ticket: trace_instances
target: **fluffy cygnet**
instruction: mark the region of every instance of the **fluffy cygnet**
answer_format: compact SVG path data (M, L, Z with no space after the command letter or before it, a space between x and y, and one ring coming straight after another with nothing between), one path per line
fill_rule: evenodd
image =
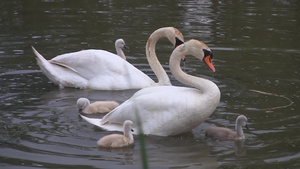
M117 52L118 57L119 56L125 60L126 60L126 57L122 49L128 49L130 48L126 45L124 40L122 39L117 39L115 42L115 48Z
M97 143L99 147L110 148L117 148L126 147L131 145L134 143L134 139L133 136L131 132L133 123L129 120L126 120L123 125L124 134L123 135L119 134L113 134L105 136L100 139L99 139Z
M109 112L118 106L120 104L114 101L98 101L91 103L90 102L87 98L79 98L77 101L77 106L81 112L82 112L86 114L103 113Z
M237 131L233 131L230 129L222 127L211 127L206 130L206 136L209 137L219 140L236 140L245 139L245 138L242 127L245 126L248 130L247 122L247 118L243 115L239 115L236 120L235 129Z

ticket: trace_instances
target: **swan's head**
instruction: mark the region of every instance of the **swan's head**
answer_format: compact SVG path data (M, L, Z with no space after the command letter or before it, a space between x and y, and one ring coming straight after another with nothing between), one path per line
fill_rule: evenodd
M130 48L126 45L124 40L122 39L117 39L115 42L115 48L125 49L129 49Z
M175 48L184 43L184 37L182 33L177 29L173 27L168 27L166 28L171 30L168 32L167 33L167 37L169 40L174 46L174 48ZM182 61L185 62L186 60L185 56L182 56Z
M236 124L238 124L247 128L248 129L249 129L247 125L247 117L243 115L242 115L238 116L238 117L236 121Z
M150 48L154 49L157 42L160 38L167 38L172 44L175 48L180 45L184 43L184 38L182 33L177 29L173 27L163 27L154 31L150 36L147 41L146 48L146 50L147 56L150 56L150 54L148 51L151 49ZM185 56L183 56L182 58L183 62L185 60Z
M164 27L166 28L162 28L160 29L164 29L166 34L166 36L170 42L174 45L175 48L180 45L184 43L184 38L182 33L177 29L173 27Z
M176 47L184 43L184 39L183 35L178 29L174 28L172 29L174 29L175 39L175 47Z
M79 110L83 110L84 108L90 104L90 101L86 98L79 98L77 101L77 106Z
M186 47L190 48L190 52L184 55L190 54L201 60L214 72L215 72L215 70L214 66L212 62L213 55L212 52L206 44L202 42L197 40L192 39L188 41L186 41L184 46L188 46Z
M174 47L176 47L184 43L184 38L182 33L177 29L173 27L163 27L154 31L150 36L147 43L149 43L150 46L150 42L155 43L157 42L157 40L163 37L165 37L171 42Z
M203 49L203 55L204 53L202 61L214 72L215 72L215 70L214 66L212 62L213 56L213 54L209 47L204 43L200 41L201 44Z

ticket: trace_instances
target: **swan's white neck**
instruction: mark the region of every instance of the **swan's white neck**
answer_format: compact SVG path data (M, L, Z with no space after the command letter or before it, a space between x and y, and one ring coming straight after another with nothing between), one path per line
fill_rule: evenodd
M122 59L126 60L126 57L122 49L116 46L115 46L117 53L117 55L121 57Z
M168 30L163 28L161 29L159 29L152 33L149 38L146 45L146 54L148 62L151 68L154 72L158 79L158 84L161 85L171 85L170 79L160 63L158 59L155 51L155 47L158 40L163 37L167 37L166 31Z

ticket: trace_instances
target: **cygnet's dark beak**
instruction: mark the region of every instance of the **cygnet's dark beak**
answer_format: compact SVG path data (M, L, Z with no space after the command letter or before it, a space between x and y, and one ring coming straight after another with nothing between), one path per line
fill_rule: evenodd
M246 123L245 128L248 129L249 129L248 125Z
M131 132L134 132L134 129L131 129Z
M129 49L129 47L125 44L123 48L124 49L130 50Z

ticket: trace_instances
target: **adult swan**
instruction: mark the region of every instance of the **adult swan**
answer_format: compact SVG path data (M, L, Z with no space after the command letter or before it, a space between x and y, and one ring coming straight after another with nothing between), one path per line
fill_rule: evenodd
M110 112L101 119L89 118L81 115L85 120L106 130L113 131L111 130L123 131L123 122L130 119L133 123L134 134L139 134L138 120L139 118L142 125L144 134L150 135L165 136L175 135L191 131L209 117L215 111L220 99L220 91L216 84L206 79L189 75L182 71L180 67L180 57L184 55L192 55L199 59L203 60L214 72L215 70L211 61L212 57L212 53L208 46L201 42L196 40L190 40L174 49L169 62L171 72L176 79L185 84L193 87L194 88L171 86L158 86L142 89L136 92L132 97Z
M151 78L125 60L114 54L103 50L84 50L77 52L60 55L48 61L32 47L37 59L38 64L45 75L54 83L60 86L67 87L72 87L84 89L105 90L115 90L138 89L147 87L157 85ZM170 27L165 27L159 29L152 33L148 40L146 47L146 53L150 66L157 76L159 85L171 85L170 81L166 73L159 62L155 53L155 45L160 38L166 37L175 47L184 42L182 34L176 28Z

